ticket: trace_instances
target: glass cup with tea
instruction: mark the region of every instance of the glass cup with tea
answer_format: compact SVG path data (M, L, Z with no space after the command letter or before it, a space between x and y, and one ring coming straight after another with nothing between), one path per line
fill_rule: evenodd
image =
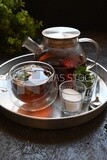
M36 61L27 61L15 65L9 70L7 78L9 91L9 94L14 104L22 109L29 111L38 111L43 109L47 107L52 104L55 100L57 96L58 90L57 82L55 76L55 72L54 68L50 65L44 62Z

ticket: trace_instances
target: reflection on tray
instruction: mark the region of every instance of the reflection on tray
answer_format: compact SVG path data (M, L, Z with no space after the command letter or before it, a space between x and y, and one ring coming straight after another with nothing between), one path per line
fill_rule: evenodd
M38 111L32 111L34 112L30 111L24 110L25 107L29 107L27 106L23 106L19 109L18 110L17 112L22 114L30 116L37 117L45 118L46 117L47 118L52 117L52 107L50 106L42 110ZM24 108L23 109L23 107L24 107Z

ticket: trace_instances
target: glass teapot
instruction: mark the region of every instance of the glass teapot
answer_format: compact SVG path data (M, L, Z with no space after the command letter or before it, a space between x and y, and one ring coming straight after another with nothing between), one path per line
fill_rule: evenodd
M97 61L99 57L99 53L100 49L98 43L92 39L88 38L79 38L80 32L79 30L74 28L68 27L53 27L45 29L42 31L43 41L41 45L40 43L40 45L35 42L29 37L27 37L22 46L23 47L27 48L29 50L34 53L35 60L43 61L50 64L51 65L55 68L56 74L59 82L61 82L65 80L70 80L72 77L74 71L77 67L82 65L86 65L88 69L92 68L93 66L93 64L89 65L87 65L87 56L83 50L81 45L80 42L87 42L92 43L95 47L96 48L95 61L94 66Z

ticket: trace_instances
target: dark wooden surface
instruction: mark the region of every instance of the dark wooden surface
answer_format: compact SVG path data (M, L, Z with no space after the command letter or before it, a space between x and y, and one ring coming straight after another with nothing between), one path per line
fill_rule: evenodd
M5 117L4 115L0 114L0 160L107 160L107 109L105 109L103 113L101 113L98 117L93 120L89 122L76 127L66 129L52 130L46 130L26 127L18 124ZM107 33L95 32L87 32L89 33L84 32L80 36L89 37L94 39L100 44L101 50L101 55L99 61L100 65L101 63L107 70ZM1 59L0 62L1 63L6 60ZM91 46L90 48L90 52L92 50Z

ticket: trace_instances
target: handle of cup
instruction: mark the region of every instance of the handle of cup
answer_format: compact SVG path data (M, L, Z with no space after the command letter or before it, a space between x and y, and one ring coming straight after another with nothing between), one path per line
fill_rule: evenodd
M2 81L7 80L7 75L0 75L0 81ZM0 92L7 92L7 88L3 86L0 86Z
M90 38L79 38L79 41L80 43L83 42L81 43L85 42L86 44L86 42L90 43L94 45L96 49L96 56L97 54L94 64L92 64L86 67L88 68L86 69L90 69L95 66L95 65L99 58L101 49L100 48L97 42L94 40Z

